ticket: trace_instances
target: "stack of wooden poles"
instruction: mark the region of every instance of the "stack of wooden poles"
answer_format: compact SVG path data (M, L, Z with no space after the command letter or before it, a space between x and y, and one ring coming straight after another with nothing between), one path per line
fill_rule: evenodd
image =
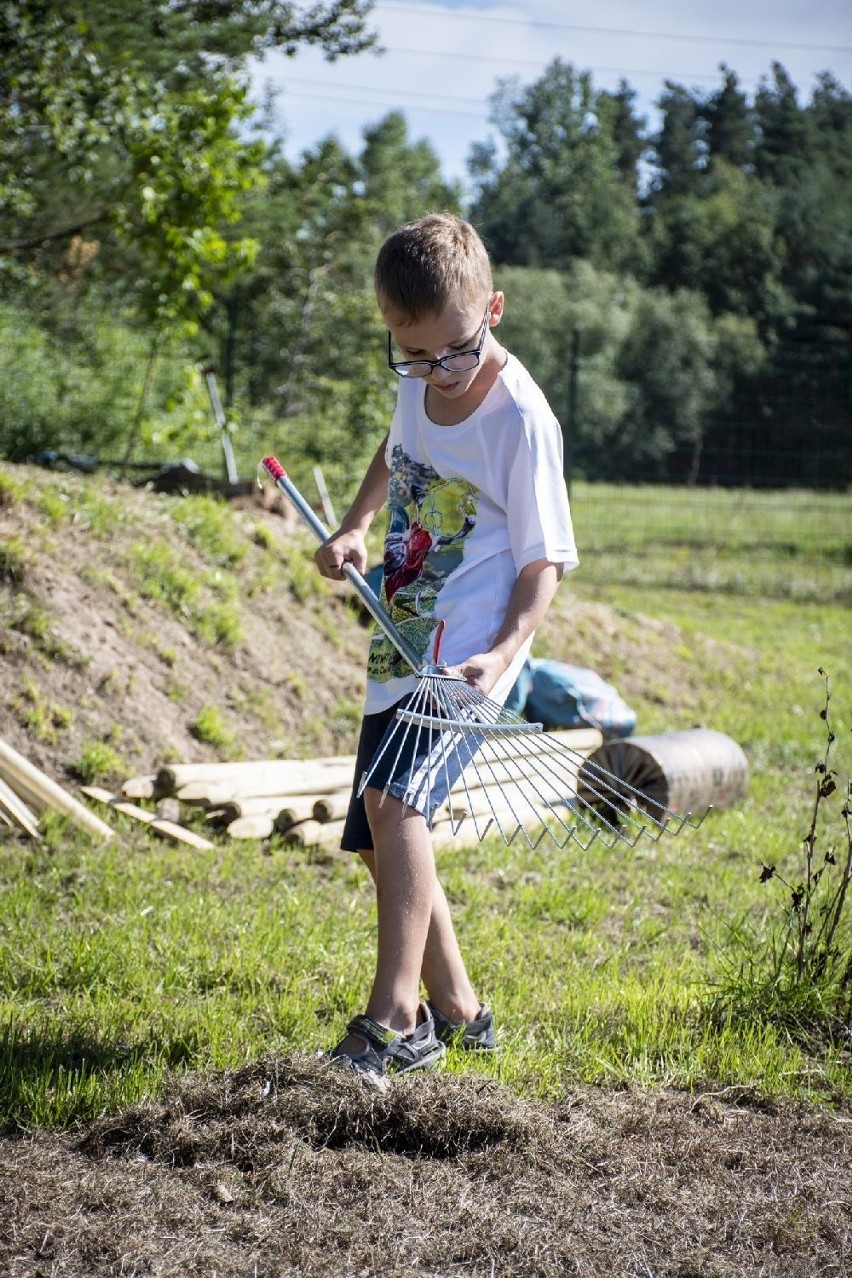
M354 774L355 755L345 755L297 760L272 759L249 762L168 764L155 773L130 777L117 793L98 786L80 786L81 793L94 802L141 822L162 837L201 849L213 846L208 840L184 825L181 808L201 809L212 831L225 832L233 839L264 839L278 832L285 841L304 846L339 847ZM40 839L39 816L46 808L56 811L96 837L111 840L116 832L79 801L0 739L0 826L24 831L31 839ZM468 779L459 783L433 820L433 838L438 846L456 839L460 844L477 841L477 822L480 828L495 811L512 827L511 810L498 788L485 787ZM576 752L577 763L602 744L601 733L591 728L542 735L542 747L546 749L548 739L557 739ZM140 806L139 801L155 801L157 810Z
M351 791L355 764L354 754L298 760L267 760L225 763L174 763L162 767L154 774L131 777L121 788L126 801L176 799L180 805L202 809L210 826L236 839L264 839L277 832L288 842L305 846L338 846ZM473 788L469 778L467 787L460 781L444 806L434 816L433 837L438 844L457 838L460 842L477 840L474 821L463 819L456 835L454 831L462 817L489 817L493 806L511 823L511 812L502 797L479 786ZM578 762L602 744L601 734L595 729L578 729L545 735L560 741L577 752Z

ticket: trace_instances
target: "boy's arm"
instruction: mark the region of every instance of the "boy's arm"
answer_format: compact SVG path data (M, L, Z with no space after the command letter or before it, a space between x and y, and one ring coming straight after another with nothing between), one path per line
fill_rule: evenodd
M467 682L484 694L490 693L500 677L508 668L521 646L544 618L563 574L563 566L545 559L539 559L525 566L519 574L512 592L504 619L492 646L488 652L474 655L453 668L463 675Z
M337 580L343 576L343 564L349 562L362 574L366 570L367 560L365 536L375 515L387 502L389 471L385 459L387 435L378 448L368 468L354 501L341 522L340 527L316 552L315 559L322 576Z

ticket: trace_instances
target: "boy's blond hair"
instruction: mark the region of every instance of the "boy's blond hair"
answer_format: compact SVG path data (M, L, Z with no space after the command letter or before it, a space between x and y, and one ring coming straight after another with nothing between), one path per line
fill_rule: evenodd
M484 304L493 289L491 266L484 244L471 224L451 214L432 214L400 226L382 245L377 258L374 275L375 289L380 308L397 310L412 320L418 320L425 314L442 312L450 302Z

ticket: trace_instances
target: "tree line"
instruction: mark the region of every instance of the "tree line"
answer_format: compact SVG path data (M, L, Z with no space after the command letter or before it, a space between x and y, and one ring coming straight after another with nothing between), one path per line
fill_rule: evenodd
M820 75L805 102L782 65L774 62L751 97L726 65L709 92L666 81L653 128L637 113L635 92L625 80L613 91L596 88L590 74L556 58L533 84L499 80L491 101L491 136L471 151L469 193L444 177L432 147L409 137L402 113L392 111L365 130L356 154L329 136L292 163L283 155L272 102L257 107L248 94L248 59L261 51L316 45L332 60L371 48L370 0L324 0L306 7L283 0L153 0L132 8L124 0L10 1L0 8L0 455L16 460L50 449L123 457L190 451L212 424L193 357L215 358L232 422L282 432L303 463L320 462L343 483L375 448L394 396L371 286L372 264L380 241L399 222L439 207L465 213L483 233L508 301L503 340L529 365L563 423L570 474L593 479L829 487L848 486L852 392L852 95L828 73Z

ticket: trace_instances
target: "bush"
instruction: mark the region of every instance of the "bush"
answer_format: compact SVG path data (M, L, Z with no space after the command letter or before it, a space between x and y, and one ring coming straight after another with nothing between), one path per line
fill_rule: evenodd
M759 882L780 885L779 908L762 937L749 926L732 927L730 951L723 953L723 975L716 988L712 1009L714 1019L727 1020L734 1018L784 1027L791 1038L810 1048L822 1040L840 1044L852 1037L852 920L849 909L849 888L852 877L852 780L839 789L830 758L835 739L830 720L830 685L822 668L826 696L820 714L827 735L823 757L815 766L814 794L808 829L790 869L781 870L774 864L762 864ZM828 822L841 823L841 843L832 840ZM830 808L839 798L841 804L836 814Z

